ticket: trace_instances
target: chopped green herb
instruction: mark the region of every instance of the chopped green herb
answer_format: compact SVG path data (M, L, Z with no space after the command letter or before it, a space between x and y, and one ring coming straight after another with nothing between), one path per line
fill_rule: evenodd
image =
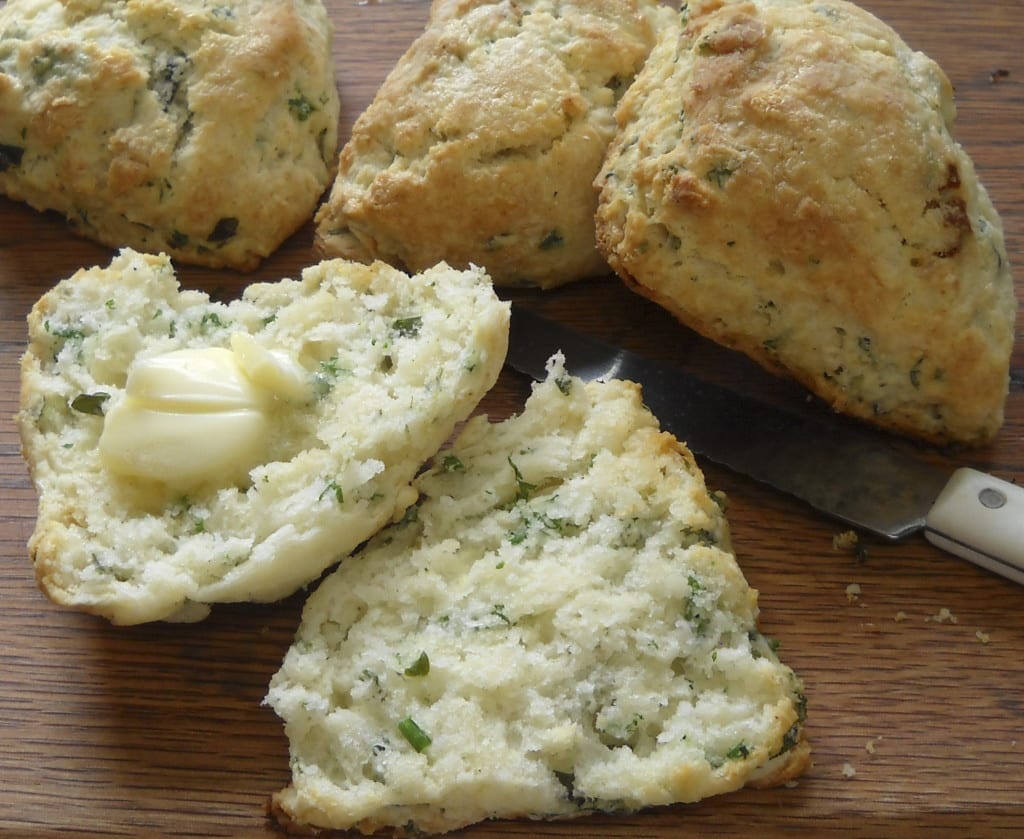
M318 497L318 501L323 499L328 493L333 493L336 500L339 504L344 504L344 498L343 487L334 480L333 479L328 481L325 488Z
M497 617L507 625L512 626L513 622L504 612L504 604L495 604L491 611L491 614Z
M169 237L168 243L172 248L179 249L186 247L189 242L189 236L175 229Z
M313 381L313 387L314 393L317 398L322 398L328 394L333 387L336 380L343 374L350 372L344 368L340 367L338 358L336 356L320 362L318 371L314 374Z
M44 324L46 331L56 337L68 340L79 340L84 338L85 334L82 330L71 327L53 327L48 319Z
M412 337L418 335L422 324L422 316L410 316L412 317L400 318L395 320L392 325L393 330L399 335Z
M517 486L517 499L524 500L528 499L530 492L536 489L536 485L525 481L519 469L509 456L507 461L513 470Z
M32 57L30 64L30 68L34 79L37 84L44 84L47 80L63 62L62 56L58 54L57 48L51 46L47 46L37 55Z
M412 664L405 668L404 673L406 676L417 677L424 676L428 674L430 670L430 663L429 658L426 652L421 652L416 660Z
M226 325L225 321L221 318L217 312L211 311L204 313L201 318L199 328L201 334L207 334L210 329L215 329L222 328Z
M741 741L726 753L726 758L729 760L736 760L748 757L750 753L749 747Z
M99 416L102 416L104 412L104 404L110 399L110 394L103 392L97 392L95 393L82 393L73 398L70 404L72 409L81 413Z
M723 188L729 179L734 173L735 170L723 164L718 164L706 173L706 178L720 188Z
M460 472L465 471L465 466L459 458L452 454L448 454L443 458L441 466L443 472L449 473L452 472Z
M551 250L561 246L564 244L564 240L561 234L556 230L550 230L539 244L539 250Z
M555 380L555 384L559 391L564 395L569 395L572 387L572 376L564 375L556 378Z
M288 106L292 116L300 122L306 121L317 108L301 93L298 96L288 99Z
M397 726L399 731L417 753L423 752L432 742L431 737L410 717L406 717L398 722Z
M234 237L237 233L239 221L236 217L224 217L218 221L211 232L207 237L207 241L216 243L225 242Z

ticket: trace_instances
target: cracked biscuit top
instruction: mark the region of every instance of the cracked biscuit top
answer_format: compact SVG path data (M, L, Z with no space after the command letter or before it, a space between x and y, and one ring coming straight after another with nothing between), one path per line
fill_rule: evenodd
M743 351L772 371L792 376L839 411L934 442L982 443L994 435L1002 423L1016 306L1000 221L967 155L952 137L954 110L951 85L937 63L908 47L888 25L843 0L757 0L753 2L690 2L676 26L668 28L616 113L619 129L599 178L598 244L615 270L633 287L666 307L685 324L715 341Z
M360 260L382 259L410 270L420 270L442 260L459 267L483 265L497 284L552 286L608 271L595 246L593 221L596 199L591 186L614 130L613 108L646 57L669 10L649 0L435 0L427 27L398 63L359 120L340 156L337 178L328 201L317 215L317 240L321 254Z
M339 109L331 52L331 27L321 0L226 0L213 5L194 0L139 0L130 4L108 0L10 0L0 10L0 191L37 209L61 212L77 233L107 245L171 254L178 262L251 269L310 217L333 171Z

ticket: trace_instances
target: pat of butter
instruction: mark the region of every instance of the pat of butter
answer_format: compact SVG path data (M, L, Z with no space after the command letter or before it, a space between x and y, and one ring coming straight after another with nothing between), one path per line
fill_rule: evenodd
M158 480L183 489L205 481L232 483L262 461L271 427L269 412L275 399L298 401L309 397L308 377L299 363L284 353L264 348L248 335L232 335L232 348L183 349L138 361L129 372L124 393L107 411L99 444L100 459L109 470L125 475Z

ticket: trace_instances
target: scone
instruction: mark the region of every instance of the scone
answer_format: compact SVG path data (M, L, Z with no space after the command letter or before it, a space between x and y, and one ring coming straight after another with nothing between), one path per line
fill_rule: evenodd
M28 545L40 587L55 603L104 616L116 624L204 618L215 602L271 601L288 595L314 579L404 510L416 498L409 482L495 382L507 349L508 305L498 300L482 270L460 272L441 266L411 277L386 266L329 261L307 268L299 279L251 285L232 303L213 302L202 292L180 290L168 258L124 250L105 268L83 269L44 296L29 314L29 345L23 360L19 425L26 459L39 494L38 523Z
M75 232L106 245L167 253L182 262L250 270L312 216L334 170L339 106L333 71L331 25L321 0L223 0L214 4L193 0L154 0L70 2L63 0L12 0L0 5L0 191L39 210L54 210L65 216Z
M490 818L560 819L597 811L625 811L700 799L748 785L775 785L799 775L809 763L801 683L757 629L757 593L748 586L731 551L727 519L686 447L659 429L634 384L618 381L586 383L567 375L557 356L520 415L494 425L479 414L416 482L421 498L400 523L386 529L323 581L307 602L296 638L270 685L267 701L284 720L291 751L292 782L273 798L272 810L290 826L438 833Z
M591 186L614 130L613 108L653 45L657 28L672 12L648 0L435 0L427 27L393 69L367 110L359 117L340 155L337 178L315 221L319 253L364 261L379 258L409 270L420 270L442 260L459 267L475 264L486 268L496 284L549 287L609 271L595 246L593 220L597 200Z
M669 28L618 109L619 130L599 178L598 244L614 269L634 289L661 304L697 332L747 354L766 368L795 378L837 410L892 430L937 443L980 444L1001 428L1017 306L999 218L966 153L953 139L954 105L950 83L935 62L908 47L891 28L855 5L839 0L697 0L682 15L681 26Z

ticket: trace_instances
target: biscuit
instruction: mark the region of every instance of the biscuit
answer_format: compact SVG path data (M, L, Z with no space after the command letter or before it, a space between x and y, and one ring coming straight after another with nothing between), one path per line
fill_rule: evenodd
M39 586L55 603L104 616L115 624L202 619L217 602L271 601L288 596L346 555L412 503L410 481L495 382L503 362L508 338L508 304L499 301L483 271L455 271L443 265L410 277L387 266L328 261L305 269L301 279L255 284L229 304L214 302L199 291L180 290L168 258L124 250L105 268L83 269L42 297L29 315L29 345L23 359L19 424L24 454L40 498L37 526L28 544Z
M702 0L689 3L678 26L668 28L616 113L619 131L595 185L600 191L597 242L613 268L632 288L658 302L690 328L726 346L741 350L767 369L794 378L837 410L892 430L937 443L982 444L1002 426L1017 305L1000 220L966 152L952 137L955 110L950 83L936 62L909 48L889 26L844 0Z
M634 384L618 381L584 383L567 375L557 356L520 415L494 425L478 414L415 483L421 498L403 522L390 526L321 583L307 601L296 637L271 685L266 700L283 719L290 744L292 780L271 802L279 819L294 827L403 831L408 834L444 832L489 818L552 819L693 801L748 785L778 785L799 775L809 763L802 684L757 629L757 593L748 586L732 552L726 517L686 447L658 427Z
M367 110L358 118L339 158L338 173L329 197L316 216L316 241L321 255L361 260L381 259L409 270L420 270L442 260L461 268L473 263L486 268L496 284L549 287L609 271L595 246L593 222L596 199L591 186L614 130L613 108L653 45L657 24L672 13L650 0L435 0L427 27L393 69Z
M339 107L331 52L332 28L321 0L227 0L213 4L190 0L139 0L129 3L111 1L10 0L0 7L0 191L39 210L53 210L65 216L74 232L109 246L168 253L178 262L251 270L310 218L335 169Z

